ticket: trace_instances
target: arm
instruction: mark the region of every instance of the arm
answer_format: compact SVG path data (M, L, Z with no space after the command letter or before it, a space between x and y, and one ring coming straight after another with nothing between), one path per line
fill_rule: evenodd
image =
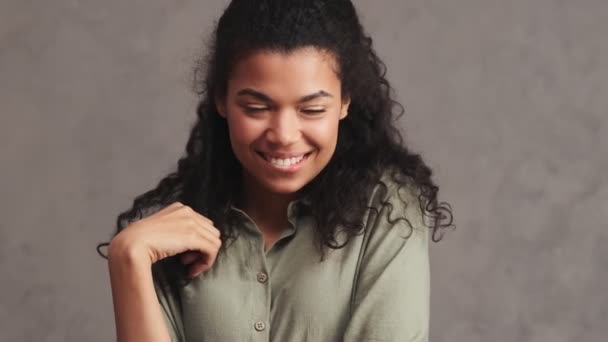
M393 204L393 211L390 215L391 221L398 216L405 215L412 227L406 222L402 220L392 223L388 222L388 208L383 208L377 217L367 229L353 294L351 318L344 335L344 342L380 341L408 342L428 342L430 308L430 275L428 249L429 228L422 224L422 218L417 200L412 197L407 198L410 203L406 208L396 200L395 192L388 200Z
M158 342L165 341L170 342L171 338L154 287L150 263L143 258L137 257L134 253L112 250L108 261L114 308L117 338L118 342L143 341Z
M117 338L118 342L145 341L185 341L179 302L161 272L155 272L159 277L153 276L152 267L165 258L180 255L180 260L187 268L190 277L195 277L212 267L221 244L220 232L209 219L199 214L190 207L176 202L155 213L129 225L114 237L110 243L108 265L110 274L115 316Z

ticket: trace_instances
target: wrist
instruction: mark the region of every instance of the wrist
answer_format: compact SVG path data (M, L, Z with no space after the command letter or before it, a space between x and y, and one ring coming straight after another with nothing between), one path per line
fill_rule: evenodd
M150 267L152 263L148 254L143 247L135 243L129 243L118 234L110 243L108 247L108 262L112 265L124 265L142 267Z

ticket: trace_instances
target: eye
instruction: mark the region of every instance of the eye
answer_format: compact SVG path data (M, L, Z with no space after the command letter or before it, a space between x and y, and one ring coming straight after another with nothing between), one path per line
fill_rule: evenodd
M243 108L246 113L257 113L262 112L268 110L268 107L261 107L245 106Z
M318 115L325 112L326 110L323 108L307 108L300 110L304 113L310 115Z

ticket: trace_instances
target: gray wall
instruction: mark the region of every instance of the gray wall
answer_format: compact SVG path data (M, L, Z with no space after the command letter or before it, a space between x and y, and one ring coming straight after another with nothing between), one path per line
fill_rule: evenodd
M389 77L407 111L402 123L408 141L434 167L443 198L453 205L458 229L432 248L432 341L604 341L608 332L608 152L608 2L603 0L561 0L361 1L356 2L379 53L389 66ZM134 196L155 185L181 155L194 114L195 99L188 89L191 66L225 1L5 0L0 1L0 192L0 341L107 341L115 339L107 264L93 251L96 243L109 237L117 213L127 207Z

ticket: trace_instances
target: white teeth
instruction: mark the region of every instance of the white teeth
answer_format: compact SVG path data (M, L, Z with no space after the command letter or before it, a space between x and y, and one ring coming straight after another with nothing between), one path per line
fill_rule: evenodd
M301 155L301 156L283 159L275 158L267 156L267 160L268 160L274 165L285 168L289 167L292 165L299 163L304 157L304 155Z

